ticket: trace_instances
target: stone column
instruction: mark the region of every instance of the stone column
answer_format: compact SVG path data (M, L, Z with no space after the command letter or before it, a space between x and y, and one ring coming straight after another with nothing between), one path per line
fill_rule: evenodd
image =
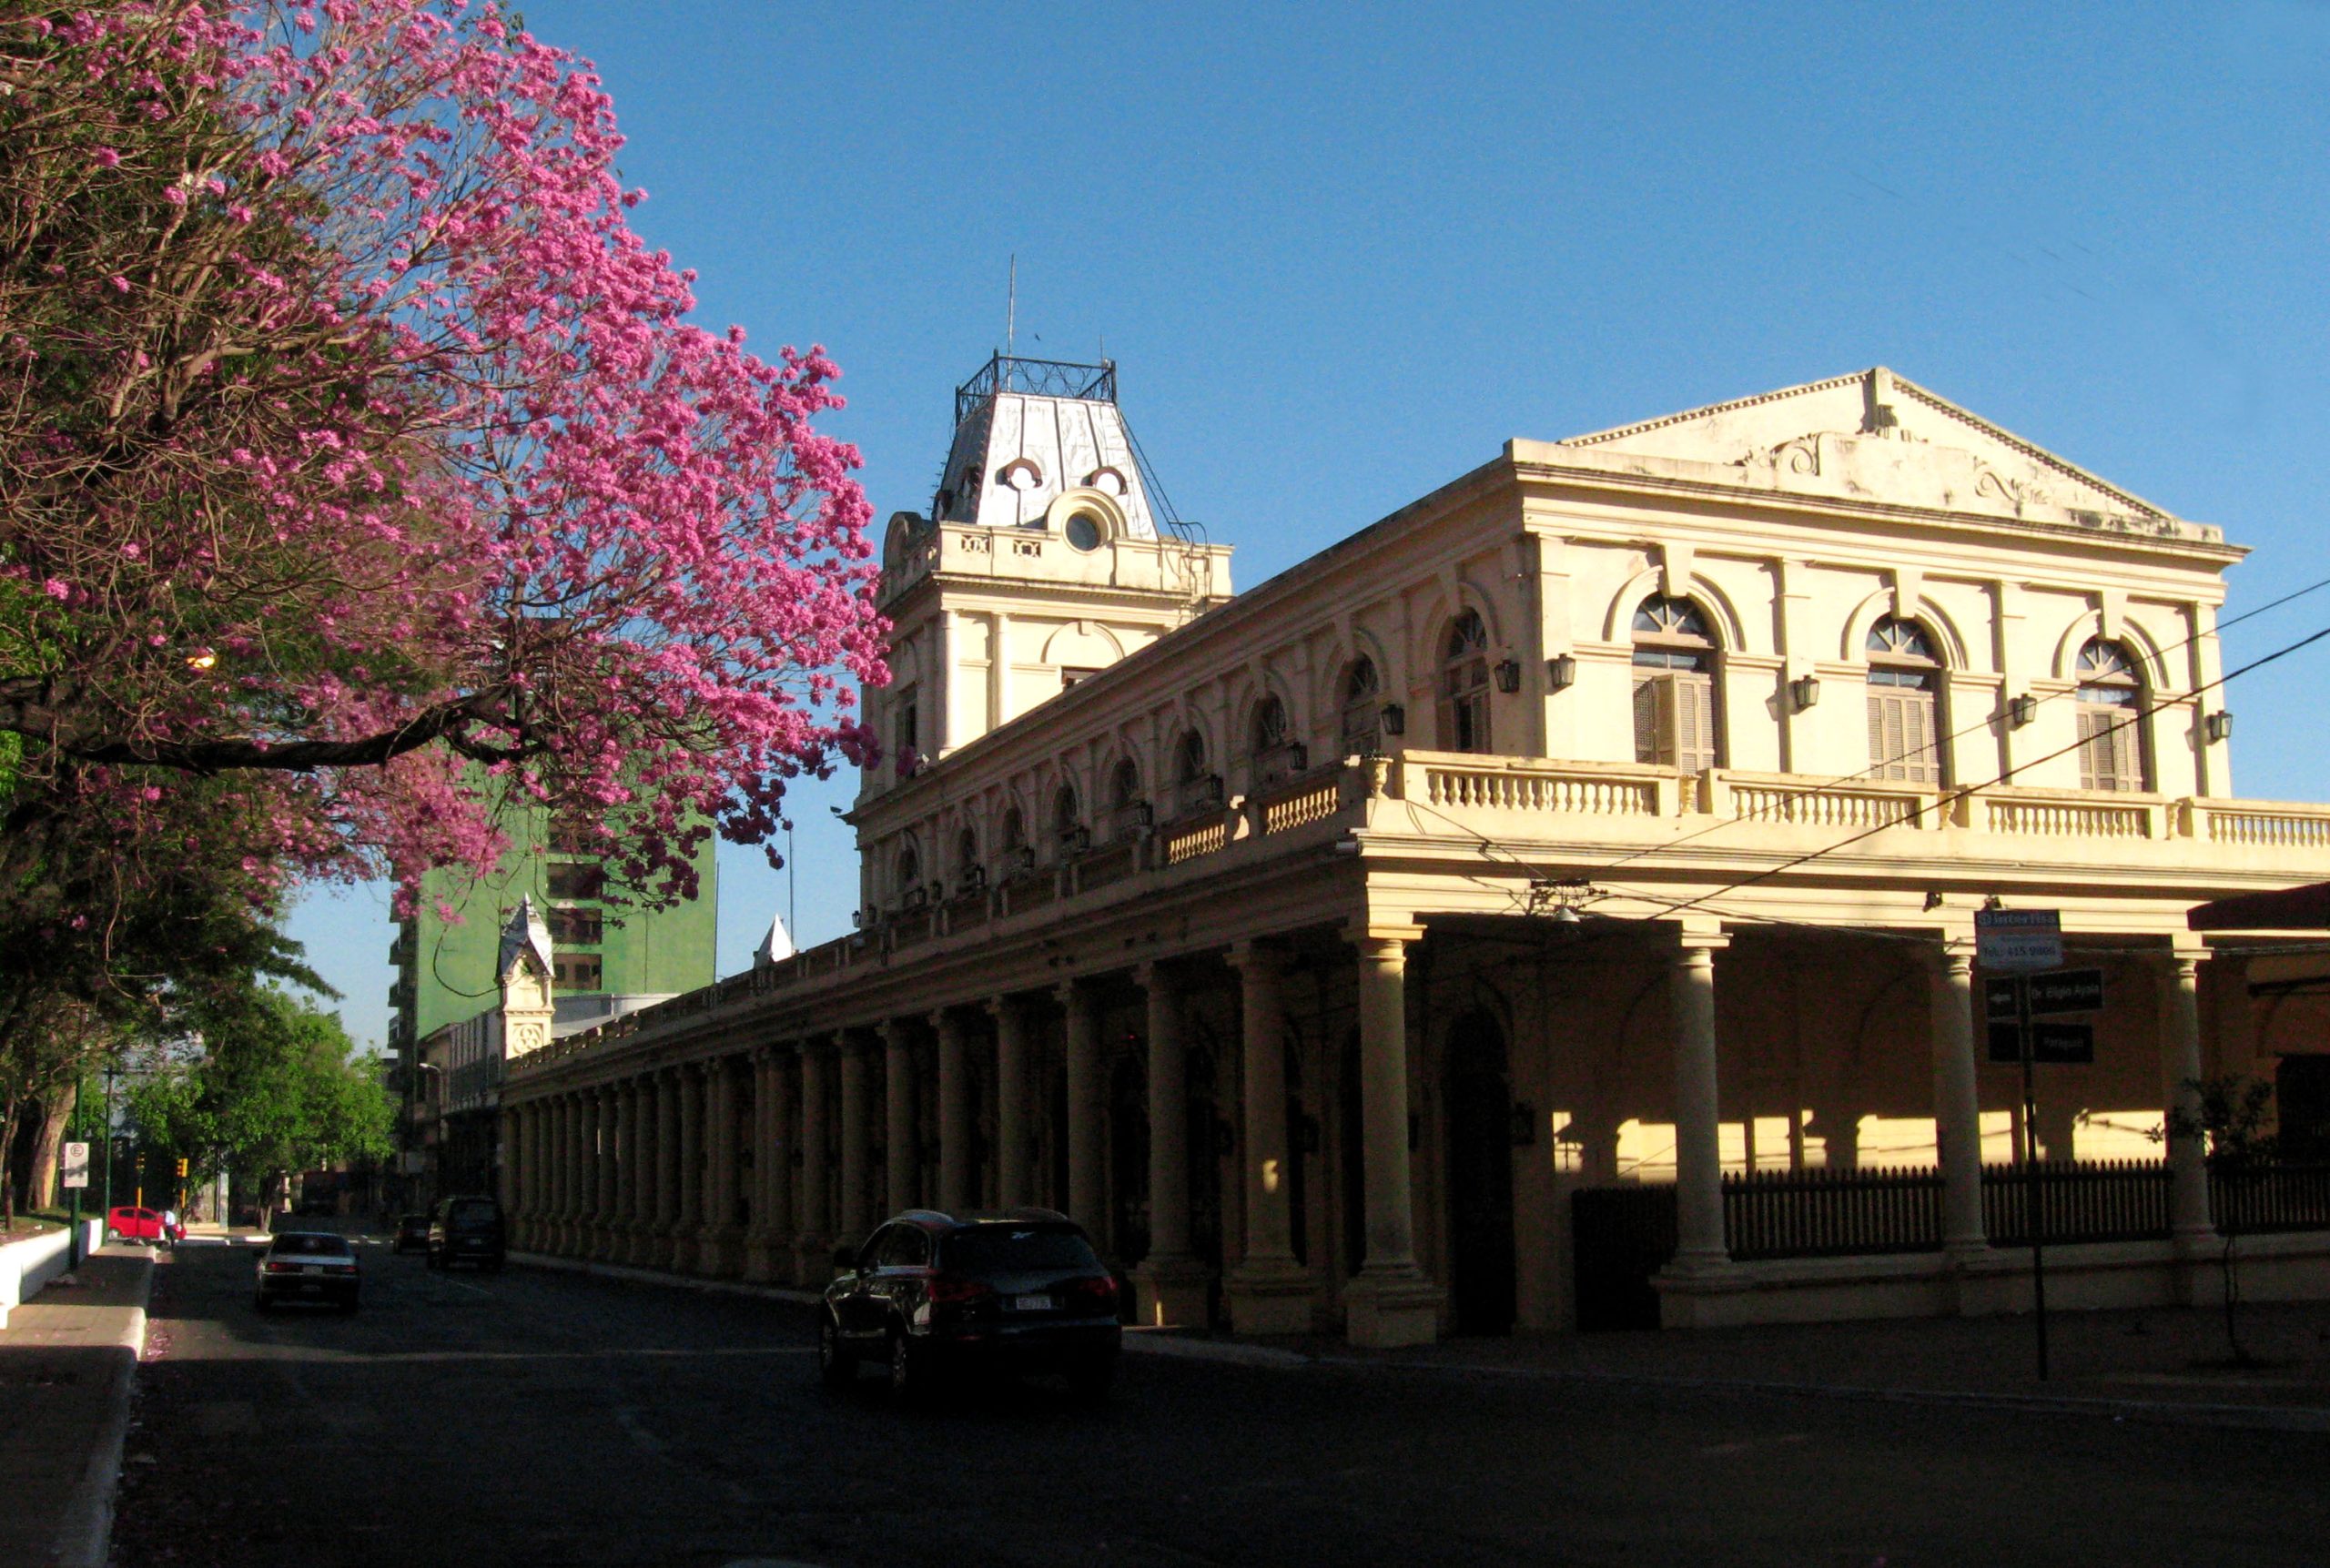
M762 1151L769 1170L770 1258L773 1277L781 1282L794 1281L798 1272L795 1243L801 1229L795 1213L795 1190L793 1160L799 1143L797 1102L794 1094L793 1064L787 1052L773 1051L770 1059L769 1141Z
M814 1289L832 1279L833 1221L831 1199L832 1178L828 1127L833 1046L829 1038L805 1041L803 1047L802 1121L803 1162L800 1184L803 1220L797 1245L800 1260L800 1284Z
M527 1183L532 1169L525 1145L529 1130L531 1108L506 1101L503 1108L505 1197L504 1202L510 1248L513 1250L526 1249L530 1207Z
M1285 1030L1282 990L1284 959L1280 952L1243 942L1231 949L1230 961L1241 977L1243 1133L1241 1163L1246 1219L1246 1246L1243 1259L1229 1278L1226 1290L1233 1330L1242 1334L1306 1332L1312 1326L1316 1282L1295 1260L1292 1247L1285 1072Z
M777 1069L774 1051L765 1046L753 1049L750 1058L753 1077L752 1176L749 1187L749 1219L745 1239L743 1276L749 1282L768 1283L776 1278L774 1249L778 1230L777 1211L774 1206L774 1163L779 1138L774 1120L774 1096L772 1082Z
M859 1246L871 1232L876 1222L873 1215L870 1185L872 1116L869 1055L866 1042L854 1031L844 1031L840 1038L841 1187L836 1245Z
M940 1147L939 1208L951 1213L971 1206L975 1110L972 1096L968 1043L962 1021L943 1009L930 1016L937 1036L938 1106Z
M1026 1008L1006 997L989 998L986 1007L995 1021L997 1046L997 1207L1008 1209L1030 1203L1028 1151L1032 1126L1029 1084L1032 1047Z
M1930 969L1931 1044L1938 1154L1943 1182L1942 1219L1945 1251L1953 1259L1963 1262L1988 1253L1981 1195L1981 1152L1974 1034L1971 955L1962 939L1948 943L1934 957Z
M704 1073L707 1163L699 1226L697 1271L711 1276L734 1276L742 1271L743 1230L736 1221L735 1206L739 1173L735 1061L733 1057L718 1057L706 1064Z
M576 1240L573 1253L579 1258L591 1259L596 1256L599 1229L603 1217L600 1180L604 1163L602 1157L603 1108L601 1093L596 1087L579 1091L580 1131Z
M622 1114L623 1120L621 1228L617 1258L628 1266L644 1262L643 1252L652 1221L652 1180L653 1146L652 1130L647 1125L653 1107L652 1090L645 1081L636 1077L626 1079L623 1087Z
M705 1165L704 1067L700 1062L682 1066L676 1076L679 1128L678 1209L674 1227L671 1268L681 1272L695 1272L702 1246Z
M560 1097L559 1141L560 1199L556 1250L562 1255L578 1255L579 1217L582 1206L582 1117L579 1097L571 1093Z
M905 1019L891 1019L881 1026L886 1055L886 1209L893 1214L918 1206L917 1178L920 1152L916 1077L914 1067L912 1026Z
M1366 1255L1359 1272L1344 1288L1347 1337L1353 1344L1387 1347L1429 1342L1436 1337L1442 1293L1426 1279L1414 1259L1404 976L1406 946L1422 935L1411 926L1371 931L1354 940L1359 955L1360 1057Z
M599 1223L592 1227L592 1255L613 1263L623 1242L623 1209L619 1203L627 1169L623 1162L623 1138L629 1128L623 1117L623 1091L613 1082L599 1091Z
M1105 1103L1100 1037L1100 996L1092 987L1070 983L1059 986L1056 993L1066 1013L1067 1136L1069 1172L1069 1207L1070 1217L1087 1230L1096 1248L1105 1252L1111 1249L1105 1199L1104 1158Z
M1677 1212L1677 1249L1667 1273L1678 1276L1721 1274L1729 1269L1722 1199L1715 994L1714 952L1727 941L1720 932L1681 926L1672 976L1674 1008L1673 1067Z
M2177 1136L2173 1122L2198 1118L2201 1098L2194 1086L2203 1074L2197 989L2197 968L2206 951L2183 948L2171 951L2160 966L2163 1098L2168 1108L2167 1161L2171 1171L2170 1212L2172 1237L2181 1257L2198 1257L2210 1252L2216 1240L2212 1219L2204 1142L2200 1136Z
M681 1069L667 1068L656 1073L656 1221L653 1261L658 1268L674 1268L680 1225L682 1154L680 1130Z
M1182 1034L1182 1000L1175 978L1161 965L1142 964L1135 974L1147 993L1150 1232L1149 1253L1134 1271L1139 1320L1150 1325L1206 1324L1210 1272L1191 1253L1189 1196L1187 1058Z

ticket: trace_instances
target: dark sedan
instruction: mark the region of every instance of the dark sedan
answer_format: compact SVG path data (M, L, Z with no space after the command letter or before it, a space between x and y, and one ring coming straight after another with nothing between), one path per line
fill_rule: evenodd
M392 1246L393 1252L401 1253L410 1250L427 1250L431 1218L425 1211L402 1214L397 1221Z
M1017 1372L1063 1372L1078 1395L1094 1400L1107 1393L1121 1344L1117 1284L1078 1225L1053 1210L1030 1209L956 1216L929 1210L908 1210L879 1227L859 1249L836 1253L837 1279L826 1289L820 1325L819 1363L828 1387L846 1387L862 1361L886 1364L893 1393L907 1399L947 1368L982 1364Z

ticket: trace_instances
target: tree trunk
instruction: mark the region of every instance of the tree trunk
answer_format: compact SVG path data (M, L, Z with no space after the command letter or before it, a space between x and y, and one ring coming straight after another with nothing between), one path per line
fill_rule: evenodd
M70 1078L53 1091L43 1103L44 1115L33 1144L27 1187L27 1208L37 1209L50 1207L57 1199L58 1158L63 1137L77 1102L78 1082Z
M12 1093L4 1100L0 1100L0 1233L13 1229L15 1210L15 1179L14 1152L18 1099Z

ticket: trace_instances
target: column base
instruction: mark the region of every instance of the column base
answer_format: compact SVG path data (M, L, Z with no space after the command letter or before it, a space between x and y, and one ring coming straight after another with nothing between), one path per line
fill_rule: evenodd
M811 1235L798 1238L794 1246L795 1268L794 1281L799 1288L820 1290L833 1280L835 1274L832 1259L834 1244L825 1238Z
M634 1220L626 1223L621 1229L617 1253L618 1260L627 1266L643 1266L652 1259L653 1240L652 1229L647 1224Z
M1736 1320L1727 1305L1745 1290L1745 1280L1727 1255L1703 1254L1686 1258L1680 1255L1651 1280L1658 1295L1661 1328L1692 1328L1725 1326Z
M745 1238L741 1229L732 1226L706 1227L699 1233L695 1270L699 1274L732 1279L741 1273L743 1268Z
M1437 1340L1440 1313L1446 1294L1413 1266L1378 1271L1366 1268L1345 1287L1346 1340L1352 1345L1367 1348L1388 1349L1432 1343Z
M701 1228L683 1226L675 1229L670 1239L670 1254L667 1267L675 1272L687 1273L696 1272L702 1236Z
M594 1260L609 1262L618 1261L621 1256L622 1239L619 1228L612 1224L599 1224L593 1226L592 1233L591 1256Z
M775 1240L768 1232L755 1229L748 1232L744 1242L742 1277L748 1283L771 1284L776 1280Z
M1137 1322L1148 1327L1205 1327L1209 1325L1211 1272L1195 1259L1180 1258L1145 1262L1131 1271L1136 1291Z
M1308 1333L1314 1328L1314 1313L1319 1296L1318 1283L1308 1272L1289 1262L1239 1269L1224 1283L1232 1332L1241 1335L1288 1334Z

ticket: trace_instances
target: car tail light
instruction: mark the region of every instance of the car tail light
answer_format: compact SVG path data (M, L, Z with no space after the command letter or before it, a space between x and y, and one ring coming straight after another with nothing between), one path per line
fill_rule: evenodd
M264 1271L272 1274L292 1273L298 1271L298 1265L287 1262L269 1260L263 1265Z
M935 1304L964 1304L993 1297L996 1293L990 1285L976 1280L941 1273L929 1278L926 1290L927 1300Z
M1089 1306L1096 1311L1115 1312L1118 1298L1118 1287L1113 1278L1105 1275L1074 1280L1065 1292L1071 1305Z

